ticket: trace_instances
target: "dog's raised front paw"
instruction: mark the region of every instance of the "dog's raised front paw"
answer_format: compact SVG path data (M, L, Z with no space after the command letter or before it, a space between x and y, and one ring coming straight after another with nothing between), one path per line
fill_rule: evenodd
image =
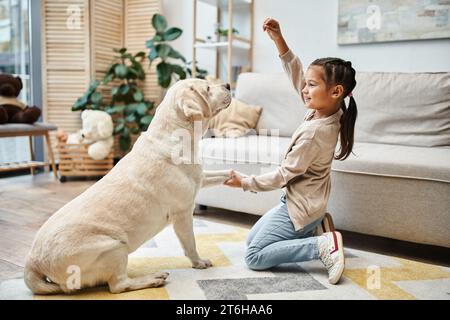
M198 261L194 262L192 267L196 269L205 269L211 267L212 265L211 261L207 259L199 259Z

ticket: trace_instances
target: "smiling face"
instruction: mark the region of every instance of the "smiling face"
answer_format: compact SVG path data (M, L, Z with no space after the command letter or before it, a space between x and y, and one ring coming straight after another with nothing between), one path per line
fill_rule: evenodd
M331 112L337 108L342 98L343 88L341 85L330 85L326 83L325 76L322 66L311 65L307 70L305 74L305 78L306 84L302 91L303 98L305 102L306 107L313 109L322 111L323 113L327 113Z

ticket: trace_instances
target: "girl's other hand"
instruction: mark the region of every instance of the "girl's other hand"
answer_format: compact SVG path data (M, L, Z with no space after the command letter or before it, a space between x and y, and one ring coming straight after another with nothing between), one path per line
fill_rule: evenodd
M280 25L278 21L272 18L268 18L264 21L263 26L263 31L268 33L269 37L274 41L276 41L282 38L282 35Z
M242 176L237 173L236 172L232 170L231 173L231 178L228 179L224 184L231 187L235 187L239 188L242 187L241 180L242 180Z

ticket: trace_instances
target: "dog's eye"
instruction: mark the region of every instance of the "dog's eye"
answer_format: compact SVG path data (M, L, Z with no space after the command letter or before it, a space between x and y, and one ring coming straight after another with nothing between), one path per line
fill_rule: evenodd
M210 86L207 87L207 92L211 91L210 90Z

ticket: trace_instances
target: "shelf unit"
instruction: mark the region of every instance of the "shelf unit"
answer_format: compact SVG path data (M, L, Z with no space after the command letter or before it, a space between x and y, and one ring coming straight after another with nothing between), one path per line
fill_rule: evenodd
M221 54L226 53L227 62L226 65L226 79L221 80L230 83L232 88L236 88L232 77L233 59L233 52L236 50L247 51L248 59L247 71L251 71L253 66L253 41L254 33L253 29L254 21L254 0L192 0L193 4L193 38L192 69L193 77L196 77L196 72L197 50L202 49L216 50L216 64L215 77L220 78L220 66L219 62ZM216 7L216 21L217 25L222 25L221 17L223 12L227 12L227 30L233 30L233 12L236 10L248 10L248 17L250 34L249 38L236 35L229 31L227 41L220 41L217 37L215 42L209 42L204 39L198 37L197 32L198 6L198 2L202 2Z

